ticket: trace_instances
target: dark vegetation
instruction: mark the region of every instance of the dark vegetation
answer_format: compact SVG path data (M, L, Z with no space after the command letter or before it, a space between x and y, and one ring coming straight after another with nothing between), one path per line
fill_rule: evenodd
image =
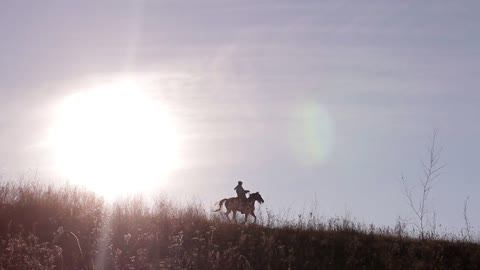
M425 234L423 240L409 235L401 225L391 228L378 228L353 222L345 218L337 218L321 221L313 215L295 222L279 222L275 216L268 212L259 225L242 225L229 222L221 215L214 215L199 204L192 203L186 206L181 206L166 198L161 198L148 205L142 197L133 196L108 206L99 196L77 187L69 186L57 187L28 184L2 183L0 187L0 269L480 269L480 244L457 239Z

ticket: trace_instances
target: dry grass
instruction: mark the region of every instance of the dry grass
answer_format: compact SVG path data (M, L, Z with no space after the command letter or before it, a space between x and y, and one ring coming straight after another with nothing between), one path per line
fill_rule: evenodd
M425 240L419 240L407 234L402 227L390 228L379 228L354 222L347 218L319 219L312 214L294 221L285 221L268 212L262 217L263 225L242 225L229 223L221 216L208 212L199 204L189 204L181 206L165 198L159 198L154 203L147 204L142 197L131 197L109 205L91 192L73 186L51 187L32 183L26 184L2 183L0 189L0 269L480 269L480 246L476 243L454 240L438 240L433 236Z

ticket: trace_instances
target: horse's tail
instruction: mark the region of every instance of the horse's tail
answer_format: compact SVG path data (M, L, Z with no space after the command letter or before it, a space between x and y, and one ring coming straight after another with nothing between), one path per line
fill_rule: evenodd
M216 210L213 211L216 212L220 211L224 203L227 199L222 199L219 203L219 208Z

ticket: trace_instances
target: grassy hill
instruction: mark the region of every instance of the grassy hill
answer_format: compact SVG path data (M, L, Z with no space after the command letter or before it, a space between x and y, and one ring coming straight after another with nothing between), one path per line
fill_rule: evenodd
M326 221L311 219L307 222L290 223L286 222L281 225L244 225L228 222L221 216L205 211L201 205L193 204L181 206L168 199L159 199L148 206L141 197L133 197L108 205L99 197L78 187L66 186L56 188L34 184L17 185L3 182L0 186L0 269L480 269L480 244L453 240L421 240L410 237L401 229L379 228L354 223L345 219L333 219Z

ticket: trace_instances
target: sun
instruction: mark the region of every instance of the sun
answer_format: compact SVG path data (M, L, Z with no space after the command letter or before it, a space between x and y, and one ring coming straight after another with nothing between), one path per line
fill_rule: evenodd
M150 97L145 85L132 79L126 79L105 83L101 83L76 92L64 98L58 106L51 131L51 138L56 166L63 176L68 178L72 182L83 185L109 198L114 198L122 194L146 191L162 184L166 176L178 166L179 139L174 119L165 107L161 103Z

